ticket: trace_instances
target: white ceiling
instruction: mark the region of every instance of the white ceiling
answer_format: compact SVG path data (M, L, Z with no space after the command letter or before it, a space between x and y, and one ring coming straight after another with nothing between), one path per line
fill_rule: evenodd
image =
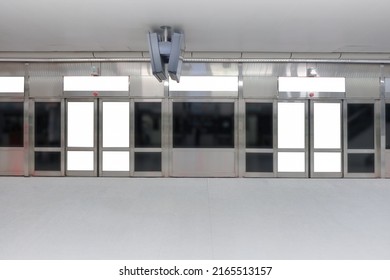
M390 24L390 1L382 0L293 0L242 0L238 1L220 0L167 0L163 1L149 0L36 0L32 1L22 0L0 0L0 51L147 51L146 33L163 25L169 25L186 33L186 51L293 52L390 52L390 38L388 31Z

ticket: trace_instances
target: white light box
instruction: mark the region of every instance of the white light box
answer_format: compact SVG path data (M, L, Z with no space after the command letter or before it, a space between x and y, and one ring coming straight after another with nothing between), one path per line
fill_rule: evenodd
M24 93L24 77L0 77L0 93Z
M238 77L222 76L182 76L180 79L180 84L170 79L169 86L169 90L172 91L216 91L233 92L238 91Z
M64 76L64 91L129 91L129 76Z
M279 77L278 82L278 88L279 92L326 92L341 93L345 92L345 78L341 77L332 78L326 77Z

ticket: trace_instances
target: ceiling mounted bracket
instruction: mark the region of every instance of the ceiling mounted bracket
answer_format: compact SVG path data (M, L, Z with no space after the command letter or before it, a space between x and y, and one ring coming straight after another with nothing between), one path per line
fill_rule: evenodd
M167 26L161 26L162 31L160 34L154 33L148 33L148 43L151 62L152 70L153 75L161 82L169 77L175 81L179 82L185 48L184 41L184 34L174 32L171 35L171 27Z

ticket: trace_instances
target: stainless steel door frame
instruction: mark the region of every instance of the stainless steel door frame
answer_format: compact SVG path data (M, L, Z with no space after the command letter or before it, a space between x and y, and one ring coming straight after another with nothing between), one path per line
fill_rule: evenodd
M380 153L380 114L380 100L354 99L345 99L343 106L343 118L344 126L343 124L344 136L344 151L343 155L344 161L344 177L349 178L374 178L379 177L380 169ZM348 104L374 104L374 149L348 149ZM348 167L348 154L374 154L375 159L374 172L372 173L353 173L349 172Z
M310 135L310 178L328 178L332 177L335 178L339 178L343 176L343 138L344 140L343 133L343 104L342 100L329 99L331 100L325 99L327 100L310 100L310 131L309 129ZM340 148L336 149L330 148L316 149L314 146L314 113L315 115L314 106L315 103L336 103L340 104ZM314 153L318 153L325 152L336 152L340 153L341 161L341 172L314 172Z
M162 127L162 137L161 141L162 155L162 176L167 177L169 176L170 172L170 159L171 161L170 153L172 145L171 146L172 132L172 115L170 110L169 101L166 97L162 101L162 117L161 121ZM164 87L167 93L167 88L164 84Z
M98 123L98 130L95 132L98 136L99 141L98 142L98 172L99 176L106 177L130 177L132 168L131 157L131 147L130 142L132 137L131 126L131 106L129 98L99 98L98 105L99 106L98 115L99 122ZM124 103L122 102L128 103L129 109L129 113L128 117L130 126L129 131L128 147L103 147L103 133L104 135L103 126L103 119L104 115L103 108L103 102L113 102ZM121 152L129 152L129 171L103 171L103 153L106 152L116 152L114 151Z
M276 127L274 128L276 141L275 151L276 155L276 159L275 163L276 169L276 177L295 178L308 178L309 174L309 128L308 124L309 120L309 106L308 100L304 99L293 99L295 100L287 99L278 99L276 103L276 109L275 113L276 115L276 119L278 119L278 103L303 103L305 112L304 126L305 130L304 144L304 148L278 148L278 141L279 137L278 132L278 121L276 121ZM279 154L281 152L299 152L304 153L305 164L305 168L304 172L278 172Z
M277 173L277 155L276 151L277 139L277 130L276 132L277 122L276 111L277 103L275 99L244 99L243 108L240 108L240 116L243 115L243 122L244 132L242 133L240 132L241 141L243 142L242 146L243 154L239 163L241 168L243 169L243 177L276 177ZM267 149L261 148L246 148L246 114L247 116L246 108L246 104L250 104L252 103L263 103L272 104L273 128L273 148L271 149L265 148ZM246 157L247 153L269 153L273 155L273 172L246 172Z
M168 99L169 107L168 109L169 119L169 176L174 177L238 177L238 171L237 165L238 156L238 119L237 115L238 109L238 98L228 98L224 97L219 98L213 97L208 98L202 97L184 97L172 97ZM234 103L234 148L173 148L173 104L176 102L195 102L218 103ZM210 153L214 153L218 154L220 164L226 163L224 159L226 155L227 162L233 160L233 172L215 172L211 171L206 174L198 174L195 172L176 172L174 164L176 158L186 156L198 154L202 156Z
M0 147L0 176L28 176L29 162L29 148L30 144L29 133L29 102L23 95L19 95L13 98L9 96L0 97L0 103L6 102L23 103L23 146L19 147ZM8 159L13 159L15 161L11 168L7 168L11 165ZM4 169L2 168L7 167Z
M29 121L30 125L29 136L30 141L29 152L29 176L65 176L65 100L60 98L35 98L29 100ZM52 102L61 103L61 146L57 148L58 147L52 147L48 148L44 147L35 147L35 102ZM61 171L35 171L35 152L41 152L61 152Z
M381 152L383 147L383 157L381 161L381 166L383 169L381 176L385 178L390 178L390 149L386 148L386 143L390 140L386 137L388 133L386 130L387 130L386 118L387 110L387 105L390 104L390 99L385 99L383 103L383 109L380 111L382 112L381 117L381 122L383 126L383 131L384 135L381 139L381 145L382 143Z
M166 168L167 163L164 159L164 148L163 148L166 144L164 140L165 139L164 135L167 133L166 128L167 128L164 122L164 117L167 112L164 109L164 99L160 98L135 98L131 100L131 111L130 109L131 117L130 121L131 133L130 137L131 139L131 175L137 177L162 177ZM147 148L135 147L135 133L136 135L135 126L135 103L147 103L156 102L161 104L161 147L157 148ZM146 152L157 152L161 153L161 171L135 171L135 153L139 153Z
M91 98L66 98L65 115L65 132L66 130L65 137L66 137L65 144L66 142L65 149L66 153L65 154L65 176L87 176L91 177L92 176L96 177L98 174L98 165L99 161L98 154L98 100ZM94 112L94 132L93 147L89 148L81 147L68 147L67 139L68 137L68 126L67 122L68 112L68 104L71 102L93 102ZM68 151L92 151L94 156L93 169L92 171L77 171L67 170L68 158Z

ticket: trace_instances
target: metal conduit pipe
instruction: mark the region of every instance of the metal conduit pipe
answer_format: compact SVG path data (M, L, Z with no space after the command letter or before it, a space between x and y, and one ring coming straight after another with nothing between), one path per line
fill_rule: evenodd
M390 59L382 59L268 59L260 58L262 59L240 58L184 58L182 62L191 63L302 63L347 64L390 64ZM0 63L79 63L100 62L104 63L131 62L137 63L150 62L150 58L0 58Z
M13 63L79 63L100 62L150 62L150 58L0 58L0 63L2 62Z
M260 58L262 59L240 58L232 58L226 59L222 58L220 59L204 58L206 59L200 58L188 58L183 60L184 62L193 63L326 63L349 64L390 64L390 60L370 59L266 59Z

